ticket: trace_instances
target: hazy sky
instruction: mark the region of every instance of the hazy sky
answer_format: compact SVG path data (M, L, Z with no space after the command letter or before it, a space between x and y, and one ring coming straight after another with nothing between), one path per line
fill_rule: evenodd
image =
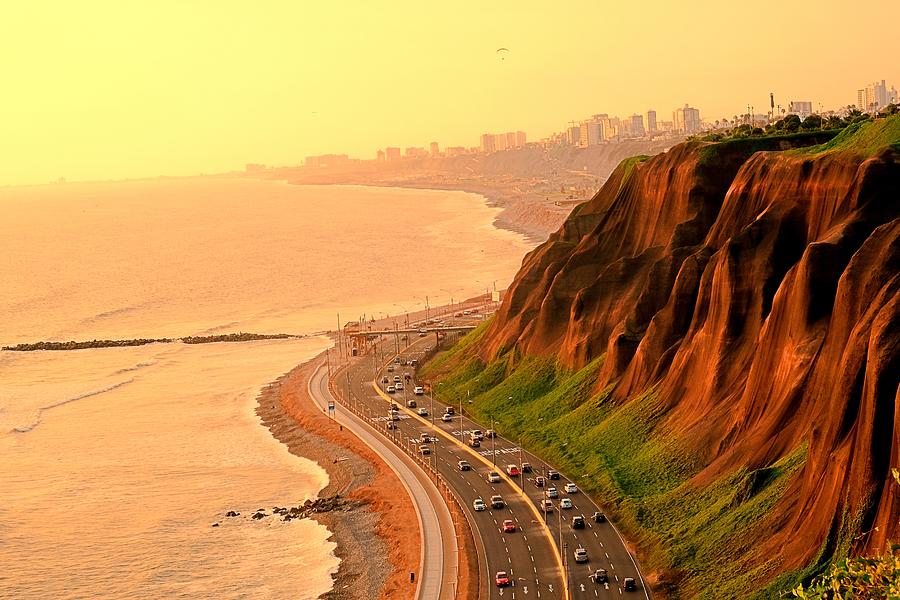
M0 185L48 181L60 177L76 180L222 172L253 161L277 165L297 164L308 154L340 152L370 159L383 146L476 145L479 133L523 129L533 140L562 129L567 121L603 111L623 116L653 108L666 120L672 109L688 101L706 118L731 116L752 103L763 111L772 90L778 103L805 99L831 107L855 102L855 90L878 77L900 87L900 1L878 0L856 4L833 0L750 3L725 0L563 1L327 1L127 0L34 1L6 3L0 14ZM495 52L501 46L511 50L502 62Z

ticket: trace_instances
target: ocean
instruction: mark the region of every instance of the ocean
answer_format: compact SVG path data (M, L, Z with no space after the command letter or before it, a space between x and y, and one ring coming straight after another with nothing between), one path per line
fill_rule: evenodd
M0 188L0 345L42 341L176 337L234 332L307 334L301 339L194 345L171 343L60 352L0 353L0 598L313 598L328 590L338 564L328 530L312 521L253 521L246 516L257 508L298 504L317 495L328 475L314 463L292 455L261 426L254 412L258 390L331 344L317 333L358 317L395 315L461 299L507 285L530 246L522 236L492 226L497 211L476 195L459 192L349 186L295 186L284 183L220 177ZM224 518L228 510L241 511L242 518Z

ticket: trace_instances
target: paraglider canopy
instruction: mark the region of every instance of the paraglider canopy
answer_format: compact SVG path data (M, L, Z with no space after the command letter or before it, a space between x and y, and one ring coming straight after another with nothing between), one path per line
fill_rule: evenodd
M501 60L505 60L505 54L509 52L508 48L503 47L496 49L496 52L500 57Z

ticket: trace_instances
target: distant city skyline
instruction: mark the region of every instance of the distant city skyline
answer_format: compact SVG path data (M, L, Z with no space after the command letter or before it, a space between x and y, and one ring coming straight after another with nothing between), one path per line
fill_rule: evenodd
M304 156L334 154L374 157L380 147L429 147L435 139L445 148L471 147L483 132L526 131L531 140L546 138L568 123L602 112L628 119L639 114L648 129L647 110L656 110L659 123L672 121L672 112L686 103L713 119L745 112L747 104L766 114L771 91L783 108L793 101L812 101L814 109L857 104L858 91L884 78L889 86L900 83L895 27L900 20L900 3L890 3L850 16L845 2L798 0L769 13L705 0L649 0L640 6L575 0L559 8L528 0L487 4L468 0L447 4L413 2L299 3L273 0L254 6L202 1L159 0L152 8L94 0L55 4L50 12L40 4L18 3L6 8L0 54L5 57L0 184L43 183L65 176L69 181L224 172L252 162L274 165L297 164ZM570 26L574 22L603 24L594 36ZM495 50L507 47L501 60Z

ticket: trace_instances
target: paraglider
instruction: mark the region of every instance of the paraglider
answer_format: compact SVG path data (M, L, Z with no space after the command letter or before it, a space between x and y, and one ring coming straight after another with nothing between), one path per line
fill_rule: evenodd
M508 48L503 47L496 49L496 53L500 56L501 61L506 59L505 58L505 54L509 52Z

